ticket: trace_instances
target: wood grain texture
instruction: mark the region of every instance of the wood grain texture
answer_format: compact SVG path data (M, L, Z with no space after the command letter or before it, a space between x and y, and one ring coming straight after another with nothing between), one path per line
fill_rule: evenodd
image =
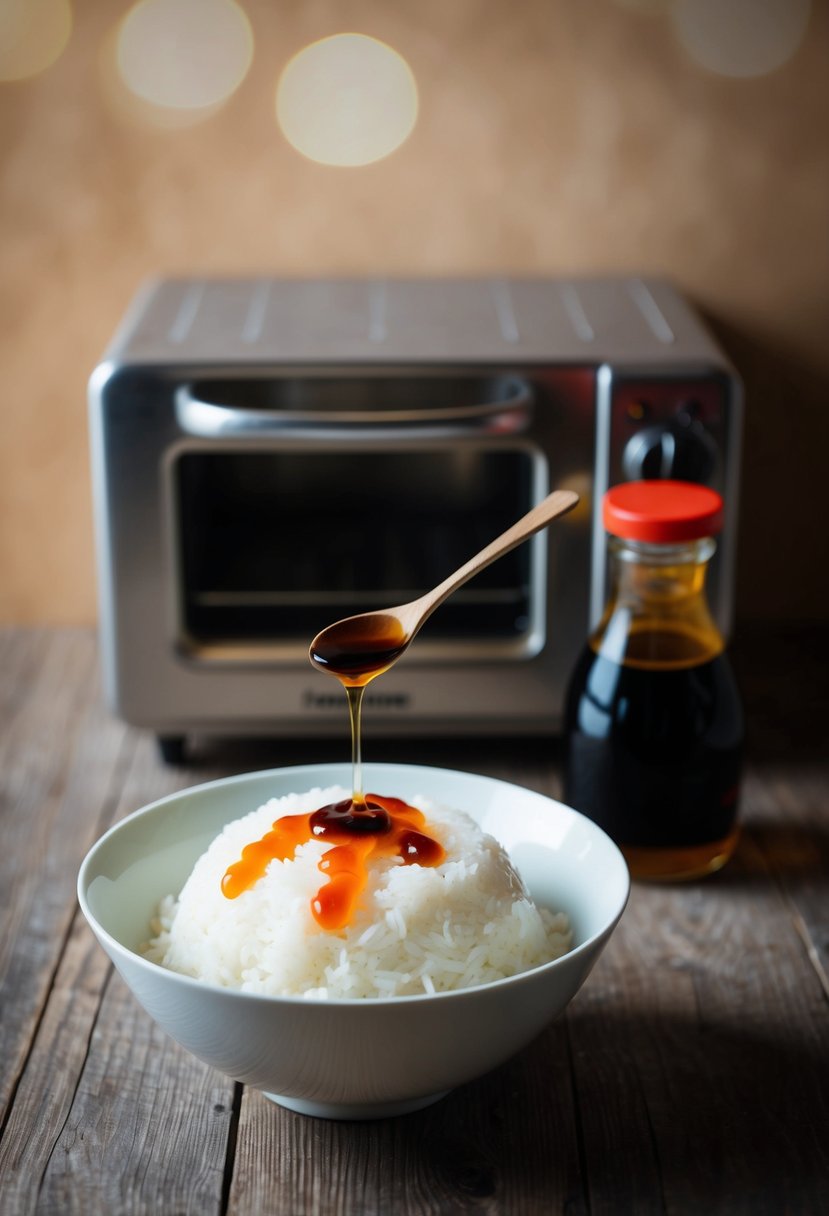
M98 698L94 639L90 630L69 634L9 634L7 650L20 655L0 668L4 710L0 741L0 792L3 833L0 854L0 979L3 995L0 1022L0 1056L4 1069L0 1085L0 1112L4 1111L30 1043L73 917L76 873L83 856L107 820L101 815L110 797L125 739L124 728L105 713Z
M264 1211L326 1212L342 1216L359 1211L367 1216L438 1216L474 1212L528 1216L551 1211L585 1212L585 1182L581 1172L565 1025L560 1020L521 1055L486 1078L461 1088L430 1109L400 1119L350 1124L308 1120L278 1108L257 1093L247 1093L243 1102L229 1211L232 1216L251 1216ZM322 1160L331 1164L325 1171L313 1166Z
M706 1210L734 1213L820 1212L822 1203L820 1180L829 1170L827 1083L829 1079L829 1031L825 996L792 919L749 830L728 870L707 883L674 889L636 886L623 922L597 969L596 982L587 985L568 1013L574 1047L576 1083L591 1185L591 1212L644 1211L647 1195L639 1194L644 1172L637 1159L649 1154L666 1212Z
M113 722L100 705L93 640L87 631L0 631L3 799L0 810L2 882L2 1090L6 1112L0 1124L0 1211L2 1215L119 1213L324 1216L461 1216L613 1216L625 1212L672 1216L820 1216L829 1172L829 994L826 987L829 765L808 747L798 755L784 739L797 723L787 711L778 747L766 709L745 784L743 838L733 861L719 876L681 886L637 884L622 922L586 985L562 1017L515 1059L422 1112L395 1120L342 1124L296 1116L204 1067L159 1032L114 973L76 909L73 883L82 851L109 823L167 792L232 771L322 758L331 744L197 741L193 767L173 769L159 763L153 739ZM560 787L555 747L441 742L408 756L404 744L390 744L401 758L476 769L556 795Z
M158 1030L137 1005L117 975L113 974L104 992L71 1108L59 1128L41 1179L36 1212L87 1214L91 1212L204 1213L220 1210L228 1141L233 1113L233 1083L199 1064Z

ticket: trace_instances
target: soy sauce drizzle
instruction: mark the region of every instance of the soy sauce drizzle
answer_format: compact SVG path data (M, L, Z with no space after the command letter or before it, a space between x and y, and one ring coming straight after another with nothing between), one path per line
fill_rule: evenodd
M343 623L325 645L310 650L311 663L339 679L345 689L350 713L352 749L352 797L322 807L309 814L281 817L264 837L243 847L241 859L227 868L221 884L223 895L234 900L263 876L271 860L292 860L298 847L314 838L333 845L322 856L317 867L328 879L311 901L312 915L324 930L338 930L349 924L368 879L368 858L398 856L405 865L439 866L446 857L442 845L425 831L426 823L423 813L398 798L362 793L361 740L361 703L366 684L389 668L409 642L396 617L381 615Z
M235 899L262 877L271 861L292 859L298 847L313 839L332 844L318 862L318 869L328 878L311 901L312 914L321 928L331 931L343 928L350 922L368 878L367 865L370 857L400 857L403 863L435 867L446 858L442 845L425 831L426 821L422 812L398 798L369 794L359 803L349 798L322 807L310 813L279 818L265 836L243 848L240 860L227 869L221 883L222 892L229 899Z

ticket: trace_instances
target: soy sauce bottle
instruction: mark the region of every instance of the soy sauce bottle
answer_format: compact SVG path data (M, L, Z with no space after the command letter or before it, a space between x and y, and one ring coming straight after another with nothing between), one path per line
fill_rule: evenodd
M597 822L620 845L634 878L667 880L697 877L719 869L730 857L738 840L737 815L744 731L741 702L724 649L724 641L710 613L705 594L705 575L722 519L722 498L708 487L676 480L628 482L610 489L602 502L611 558L611 592L601 622L589 640L570 681L565 708L565 801Z

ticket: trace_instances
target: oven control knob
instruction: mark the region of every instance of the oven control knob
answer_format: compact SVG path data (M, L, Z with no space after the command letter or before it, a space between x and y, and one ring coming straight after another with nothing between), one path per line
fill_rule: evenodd
M716 445L704 427L686 414L679 419L664 426L652 426L639 431L628 440L623 453L622 461L625 477L630 480L671 478L705 484L712 478L716 462Z

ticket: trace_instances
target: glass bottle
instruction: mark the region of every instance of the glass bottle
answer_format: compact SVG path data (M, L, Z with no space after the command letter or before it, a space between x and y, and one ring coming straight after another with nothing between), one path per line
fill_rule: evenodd
M565 709L565 801L600 824L621 847L634 878L665 880L697 877L718 870L730 857L738 840L737 813L744 730L742 708L721 635L708 609L704 580L722 518L722 499L709 488L691 483L657 480L625 483L609 490L602 503L611 557L611 590L606 608L571 677Z

